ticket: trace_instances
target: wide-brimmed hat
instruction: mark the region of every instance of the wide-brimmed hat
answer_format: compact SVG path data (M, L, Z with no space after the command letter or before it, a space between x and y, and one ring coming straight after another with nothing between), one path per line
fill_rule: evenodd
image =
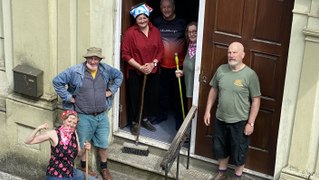
M91 47L87 49L87 54L83 55L84 58L92 57L95 56L100 58L102 59L106 58L102 55L102 49L100 48L95 47Z
M150 15L150 13L154 10L151 7L144 3L140 3L142 4L138 4L132 7L130 11L130 13L135 19L138 15L142 14L145 14L148 18Z

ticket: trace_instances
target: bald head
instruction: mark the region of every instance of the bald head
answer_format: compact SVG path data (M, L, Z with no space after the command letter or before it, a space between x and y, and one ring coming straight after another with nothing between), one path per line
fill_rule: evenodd
M231 68L235 70L237 69L241 69L243 66L243 61L245 54L244 50L244 46L240 43L238 42L234 42L230 44L228 48L228 63L231 67Z
M233 42L229 45L229 49L232 48L232 49L236 49L240 52L244 52L244 46L239 42Z

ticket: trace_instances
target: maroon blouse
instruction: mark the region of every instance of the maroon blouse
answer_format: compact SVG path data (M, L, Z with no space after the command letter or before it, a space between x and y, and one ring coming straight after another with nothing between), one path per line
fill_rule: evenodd
M148 37L143 34L143 32L141 32L136 24L130 27L125 33L122 42L121 53L122 51L122 59L127 62L132 58L137 62L142 65L146 63L154 62L152 60L157 59L160 63L163 56L164 47L163 44L160 32L158 29L149 22L149 32ZM127 71L131 69L135 69L135 68L128 64L127 69ZM151 72L154 73L157 71L157 67Z

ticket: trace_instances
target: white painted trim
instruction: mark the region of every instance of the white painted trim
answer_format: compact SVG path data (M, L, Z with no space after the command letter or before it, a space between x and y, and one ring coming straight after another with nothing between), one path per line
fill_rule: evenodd
M199 83L199 78L201 61L202 53L201 48L202 50L203 34L204 24L205 6L206 0L199 0L199 5L198 28L197 50L196 54L195 73L194 82L193 103L196 107L198 105ZM122 0L119 0L115 10L115 36L114 59L115 57L114 66L120 69L120 49L121 39L122 7ZM113 135L119 134L114 132L119 131L119 93L117 93L114 100L113 117ZM191 143L191 148L190 150L191 154L194 154L195 150L196 131L197 125L197 112L192 122ZM151 141L153 140L147 140L148 143L155 145L160 145L157 140ZM128 135L124 137L126 138L133 137L133 135Z
M115 14L115 22L114 30L115 34L114 41L114 67L120 69L120 63L121 59L120 56L121 36L121 28L122 20L121 22L122 14L122 1L120 0L121 1L116 1ZM114 98L113 113L113 133L119 130L119 116L120 106L119 108L120 102L120 97L119 99L120 93L120 89L119 89ZM124 77L124 72L123 75Z
M9 86L10 84L10 89L13 89L13 71L12 73L13 65L13 48L12 21L11 0L4 0L2 1L3 21L3 28L4 42L5 62L5 67L6 73L8 80Z
M199 3L198 25L197 44L196 52L195 69L194 81L193 96L193 105L197 106L198 108L199 87L200 83L199 81L200 77L201 64L202 54L203 34L204 28L205 8L206 0L200 0ZM198 119L197 118L197 112L192 122L191 141L191 147L190 151L193 155L195 151L196 132Z
M291 142L292 140L293 126L295 115L297 99L301 72L302 62L304 54L305 45L304 36L299 33L307 26L307 17L304 15L294 13L292 21L290 38L286 69L285 82L282 103L279 128L278 133L277 142L276 157L274 173L274 179L279 179L280 174L283 170L288 164ZM296 11L296 4L293 11Z

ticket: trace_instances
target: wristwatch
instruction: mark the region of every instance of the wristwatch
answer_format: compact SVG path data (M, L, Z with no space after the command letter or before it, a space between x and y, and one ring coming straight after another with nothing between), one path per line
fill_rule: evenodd
M153 61L154 68L155 67L156 67L158 62L157 61Z
M254 127L254 123L250 122L247 123L252 127Z

